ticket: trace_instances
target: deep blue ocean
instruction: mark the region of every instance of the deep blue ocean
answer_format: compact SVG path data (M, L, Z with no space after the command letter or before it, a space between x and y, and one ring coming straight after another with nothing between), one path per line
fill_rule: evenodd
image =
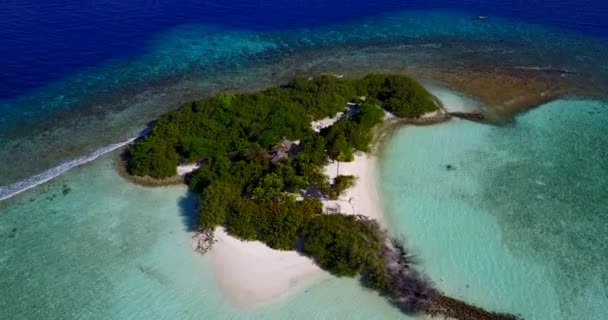
M421 81L450 109L480 106L490 111L503 108L456 91L443 81L449 76L472 79L477 73L502 80L544 81L548 90L562 80L573 89L499 126L455 120L441 125L398 129L379 156L379 186L389 232L405 235L425 272L448 294L492 310L517 313L527 320L608 320L608 206L608 164L607 141L608 101L608 0L413 0L295 0L200 0L106 0L4 0L0 2L0 320L9 319L393 319L419 319L403 315L380 296L361 288L356 280L327 277L279 301L253 310L238 307L223 293L214 276L217 271L208 255L202 257L191 250L191 233L183 221L191 219L195 203L185 187L144 188L127 182L113 169L118 150L139 135L151 121L187 101L222 91L249 91L279 85L296 75L340 74L349 77L384 71L409 73Z
M134 2L93 0L84 2L68 1L4 1L0 3L0 199L37 184L108 151L107 147L134 137L151 121L185 101L221 91L258 89L284 82L295 74L337 73L352 76L379 70L414 72L438 67L449 73L449 69L504 68L560 72L571 81L584 82L584 91L605 92L608 85L608 66L604 63L608 50L608 4L602 1L506 1L487 3L483 1L284 1L154 1Z
M185 101L221 91L252 90L282 83L295 74L337 73L352 76L379 70L414 72L436 68L451 69L499 68L560 72L572 82L583 82L584 91L605 93L608 86L608 65L604 63L608 50L608 4L603 1L451 1L279 1L135 1L86 1L1 1L0 6L0 199L57 175L71 167L108 151L107 146L133 138L151 121Z
M468 12L473 16L481 15L496 16L575 31L608 38L608 2L599 0L514 1L454 0L429 1L383 0L379 1L341 0L328 1L324 0L301 1L267 0L196 1L188 0L167 1L157 0L135 1L98 0L76 1L22 1L8 0L0 2L0 99L13 98L70 75L82 69L97 66L112 60L130 57L144 53L158 34L177 26L199 23L227 28L263 31L319 27L404 10L436 9L455 10Z

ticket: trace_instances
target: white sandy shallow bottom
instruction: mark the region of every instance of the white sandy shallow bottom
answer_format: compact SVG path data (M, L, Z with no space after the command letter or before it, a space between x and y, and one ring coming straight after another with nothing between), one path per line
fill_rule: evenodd
M246 307L255 307L277 301L313 283L327 274L310 259L294 251L283 251L273 250L261 242L257 241L245 242L228 235L222 227L215 230L216 243L209 253L214 271L215 278L219 286L226 295L238 305ZM340 199L323 201L326 212L336 208L344 214L360 214L376 219L380 219L381 215L376 186L376 178L375 174L376 160L375 156L361 155L356 155L354 161L349 163L336 162L328 164L326 171L331 180L339 174L346 175L356 175L358 179L356 185L345 193Z
M295 291L303 282L321 277L324 273L312 260L294 251L282 251L271 249L263 243L258 241L245 242L228 235L222 227L215 230L215 236L218 241L210 252L215 277L220 287L232 301L241 306L254 306L263 305Z

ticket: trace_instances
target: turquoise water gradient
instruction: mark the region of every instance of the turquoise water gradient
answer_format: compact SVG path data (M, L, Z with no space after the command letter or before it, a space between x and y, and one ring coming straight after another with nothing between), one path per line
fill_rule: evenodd
M362 289L356 280L327 277L318 283L305 286L298 292L274 304L255 310L242 309L233 305L216 286L209 260L191 250L189 227L194 203L183 186L152 189L139 187L125 181L117 175L111 165L112 155L75 169L58 179L0 204L0 286L2 290L0 301L0 319L312 319L336 319L346 315L353 319L383 319L401 317L400 312L375 293Z
M37 174L66 160L90 153L99 148L135 135L149 122L185 101L223 90L252 90L284 83L295 74L311 75L326 72L358 76L376 70L408 71L414 69L437 68L500 67L506 70L510 68L541 68L569 72L563 76L583 82L595 91L608 88L608 67L605 62L608 46L605 41L573 33L565 33L535 25L520 23L498 18L482 21L473 20L470 13L425 10L387 14L318 28L262 32L242 30L195 24L179 26L159 35L144 47L138 56L109 62L101 66L82 70L68 78L55 82L28 95L0 101L0 163L12 163L13 170L0 170L0 186L4 186ZM45 157L31 158L32 153L44 153Z
M491 309L518 313L529 319L591 320L608 318L606 230L608 226L606 198L606 137L601 133L608 117L608 105L596 101L564 100L550 103L517 118L513 124L497 127L456 120L436 126L402 128L387 143L380 167L381 186L391 233L402 234L419 261L420 267L430 275L438 287L447 293ZM92 163L72 170L58 179L0 203L0 285L5 293L0 300L0 318L5 319L325 319L381 319L404 318L381 297L360 287L355 280L327 277L318 283L309 284L285 299L256 310L241 309L231 304L215 284L209 260L191 251L188 228L191 224L193 203L185 187L141 188L125 181L112 170L112 153ZM458 105L459 97L448 92L435 92L450 105Z
M380 165L381 186L391 233L402 234L420 261L420 265L445 292L491 309L518 313L532 320L587 320L608 319L608 184L608 104L581 98L551 102L520 116L511 123L498 127L456 120L436 126L402 128L387 143ZM147 123L184 101L222 90L252 90L283 83L295 74L311 75L326 72L358 76L376 70L409 71L430 68L547 68L594 90L608 92L608 47L605 41L496 18L481 22L471 19L471 14L454 12L412 11L310 29L256 32L197 25L180 26L159 36L139 56L86 70L25 96L0 102L0 196L3 187L141 132ZM191 252L189 231L193 203L185 187L146 189L127 183L113 171L112 153L0 203L0 319L382 319L403 318L401 314L375 293L362 289L355 280L328 278L308 286L277 303L254 310L238 309L216 287L208 259ZM477 102L441 89L432 88L448 107L463 111Z
M608 120L608 103L584 100L561 100L547 104L518 117L512 124L497 127L456 120L436 126L404 128L396 134L386 147L382 166L382 188L389 220L394 233L403 235L423 266L437 285L448 293L489 308L519 313L526 319L561 319L565 320L608 319L608 200L605 195L608 185L608 137L604 128Z

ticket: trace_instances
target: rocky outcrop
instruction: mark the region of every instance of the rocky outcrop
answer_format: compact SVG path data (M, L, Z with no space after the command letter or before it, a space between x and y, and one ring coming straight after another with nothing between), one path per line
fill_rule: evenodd
M200 254L204 254L208 252L213 246L217 241L214 236L214 232L211 230L204 230L202 231L197 231L192 237L192 241L193 249Z

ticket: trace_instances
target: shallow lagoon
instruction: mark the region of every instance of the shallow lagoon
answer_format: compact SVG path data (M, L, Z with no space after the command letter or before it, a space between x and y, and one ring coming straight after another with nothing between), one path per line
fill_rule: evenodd
M403 235L409 246L418 257L420 265L446 293L492 309L519 313L527 319L603 319L608 308L606 257L607 205L602 193L606 186L606 137L599 134L608 117L608 107L600 102L566 100L550 103L517 118L513 123L498 127L457 120L434 126L401 128L386 144L379 169L388 223L393 233ZM59 178L1 203L0 228L0 282L7 293L0 301L0 318L97 319L171 319L252 319L319 318L385 319L403 316L376 294L361 288L355 280L326 277L319 282L303 286L281 300L255 310L242 309L233 305L216 286L208 260L191 251L188 227L192 221L192 202L185 187L143 188L128 183L114 173L111 154L72 170ZM448 92L438 92L446 102L457 105L459 97Z
M395 134L385 147L381 169L382 186L389 223L394 233L403 235L423 266L437 285L448 293L485 307L518 313L526 319L608 319L608 268L606 238L608 227L608 204L605 195L608 179L605 124L608 119L608 105L597 101L561 100L547 104L518 117L514 122L498 127L456 120L436 126L404 128Z
M189 227L192 223L193 202L185 187L145 188L133 185L117 175L111 164L114 155L110 154L94 162L77 168L51 182L28 191L0 204L0 284L4 293L0 303L0 318L5 319L216 319L333 319L347 315L353 319L383 319L400 317L401 313L375 293L361 288L356 280L325 277L319 282L302 286L280 301L252 310L234 306L216 285L210 263L206 257L196 254L191 248Z
M559 101L535 110L500 128L459 121L431 127L402 129L388 143L381 168L388 219L395 234L404 234L421 265L447 293L493 309L520 313L528 319L608 319L608 244L607 169L606 104L590 101ZM605 62L605 41L496 18L482 22L471 20L475 13L421 11L382 16L310 29L263 32L227 29L196 24L181 26L151 37L139 56L126 57L80 72L26 95L1 101L0 160L0 184L4 186L138 133L146 123L185 100L221 90L247 90L281 83L295 73L316 74L323 72L354 74L381 69L406 70L411 67L458 66L463 69L498 63L506 67L568 70L567 75L605 88L608 71ZM216 288L207 260L191 252L187 229L191 204L185 188L144 189L124 182L111 168L109 155L0 204L0 319L151 319L245 319L326 318L377 319L398 318L400 314L374 293L362 290L354 280L329 278L298 291L281 302L254 311L237 309ZM438 97L465 110L470 104L456 95L440 91ZM45 154L34 160L31 154Z

